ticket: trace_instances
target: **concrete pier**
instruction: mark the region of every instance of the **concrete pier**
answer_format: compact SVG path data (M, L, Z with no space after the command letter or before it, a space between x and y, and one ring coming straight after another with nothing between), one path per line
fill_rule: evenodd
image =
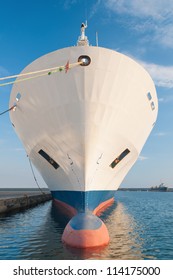
M41 203L51 200L52 198L51 194L49 192L45 192L44 194L37 192L31 192L21 193L13 192L15 193L8 192L1 193L0 191L0 214L2 213L6 213L15 211L20 210L18 211L25 209L33 207Z

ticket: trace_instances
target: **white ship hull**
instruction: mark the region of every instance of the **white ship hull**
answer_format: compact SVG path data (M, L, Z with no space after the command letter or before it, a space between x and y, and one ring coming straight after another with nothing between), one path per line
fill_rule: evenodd
M148 73L137 63L128 57L114 51L98 47L84 46L77 46L63 49L50 53L38 59L25 68L22 73L64 65L69 59L70 63L76 63L82 54L91 58L91 63L87 66L78 65L67 72L64 71L18 83L13 86L10 101L10 106L14 105L16 97L20 92L21 97L15 111L11 111L10 116L15 129L24 146L29 157L42 176L57 201L70 210L73 214L90 211L94 213L113 199L115 190L119 187L124 178L137 159L145 142L153 127L157 117L158 105L154 84Z

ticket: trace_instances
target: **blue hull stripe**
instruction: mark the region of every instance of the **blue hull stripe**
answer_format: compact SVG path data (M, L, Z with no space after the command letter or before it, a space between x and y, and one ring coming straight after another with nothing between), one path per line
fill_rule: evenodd
M115 193L115 191L88 191L84 192L80 191L51 191L52 195L53 198L61 201L71 206L77 210L79 212L86 212L87 210L92 211L102 203L105 201L110 199L114 197Z

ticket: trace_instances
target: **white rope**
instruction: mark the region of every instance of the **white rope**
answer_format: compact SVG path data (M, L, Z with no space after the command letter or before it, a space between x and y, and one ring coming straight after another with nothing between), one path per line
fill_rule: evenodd
M58 66L50 68L39 70L31 72L19 74L14 75L10 76L2 77L1 76L0 81L3 80L5 80L19 77L26 76L39 73L46 72L50 71L57 70L57 71L61 69L64 70L65 68L64 64L63 66ZM76 62L78 63L69 64L69 68L72 68L73 67L81 64L81 62Z

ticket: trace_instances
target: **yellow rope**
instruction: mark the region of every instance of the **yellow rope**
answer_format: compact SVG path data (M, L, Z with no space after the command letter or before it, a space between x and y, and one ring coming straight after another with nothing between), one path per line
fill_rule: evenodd
M5 80L15 78L26 76L28 76L39 73L41 73L43 74L32 76L33 77L29 77L22 79L20 79L8 82L2 83L0 85L1 87L4 86L17 83L28 80L36 78L43 76L44 76L56 73L59 71L65 70L66 68L66 64L65 66L61 66L49 68L36 71L20 74L9 76L1 78L0 79L1 80ZM68 68L70 69L71 68L81 64L81 62L76 62L78 63L69 64ZM42 73L44 72L46 72L46 73Z
M8 82L0 84L1 87L4 86L12 84L14 84L24 81L29 80L43 76L49 75L46 73L38 75L35 76L22 79L20 79L13 81Z

